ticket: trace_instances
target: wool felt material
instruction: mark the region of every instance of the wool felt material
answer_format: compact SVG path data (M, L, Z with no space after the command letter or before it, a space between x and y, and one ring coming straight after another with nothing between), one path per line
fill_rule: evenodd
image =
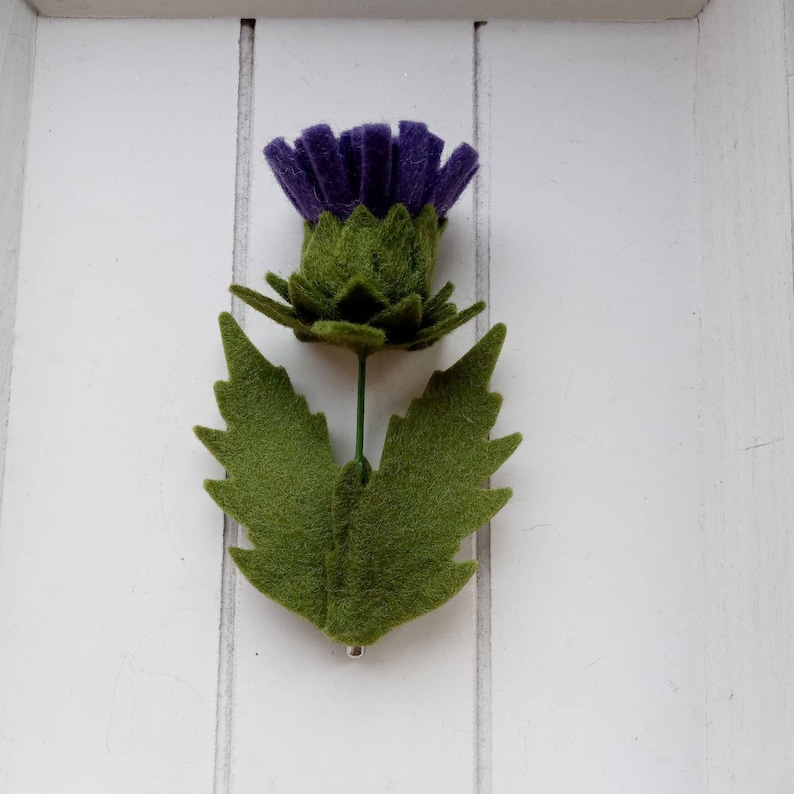
M305 398L296 394L284 369L272 366L249 341L230 314L220 316L221 332L230 380L215 384L215 394L221 415L227 426L226 432L197 426L196 435L227 471L228 479L204 482L208 493L226 513L247 529L255 550L229 549L234 560L254 586L284 606L322 627L327 609L325 556L333 541L329 513L338 468L332 460L325 417L310 414Z
M391 418L379 470L369 473L364 485L356 461L340 467L333 463L324 415L310 413L305 398L296 394L283 368L275 367L263 357L228 313L219 318L230 380L216 384L216 396L227 431L196 427L196 435L227 470L230 479L206 482L206 489L222 509L247 528L254 548L229 550L243 574L263 593L309 620L333 640L349 645L369 645L397 626L440 606L460 590L476 569L476 561L454 562L461 540L491 518L509 499L510 489L486 490L481 485L510 455L521 440L518 434L488 441L502 398L487 389L505 334L505 326L497 325L449 370L434 373L423 395L412 403L405 417Z
M253 308L292 330L302 341L322 341L347 347L363 357L384 348L415 350L430 346L484 309L482 301L459 312L455 304L448 301L455 286L450 282L434 295L432 290L439 240L447 222L438 220L435 208L427 203L414 218L405 204L394 204L380 220L364 205L360 203L343 223L330 211L322 212L316 224L306 223L300 268L286 280L271 271L265 278L284 304L247 287L233 285L231 291ZM328 141L314 129L306 144L319 147L315 137ZM339 191L334 200L342 201L343 194ZM450 172L449 179L461 179Z
M387 124L366 124L343 132L337 139L328 125L320 124L305 129L292 148L282 137L271 141L264 149L264 155L278 183L300 214L312 225L318 222L323 211L330 212L342 221L347 220L357 206L365 206L378 218L383 218L394 204L403 204L414 218L426 204L434 205L439 218L445 217L478 169L478 154L467 142L457 146L444 165L440 166L444 141L430 132L422 122L400 121L398 136L393 136Z

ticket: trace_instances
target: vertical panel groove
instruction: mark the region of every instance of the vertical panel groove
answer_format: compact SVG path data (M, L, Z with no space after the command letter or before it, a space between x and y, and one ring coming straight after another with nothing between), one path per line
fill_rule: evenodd
M710 686L708 674L708 650L707 646L708 628L708 581L704 574L702 586L702 607L703 617L702 624L703 650L702 671L704 684L703 689L702 707L705 718L703 722L704 771L705 793L712 792L709 776L709 717L710 711L709 706ZM701 67L701 19L699 15L696 19L697 30L695 60L695 78L693 111L693 131L695 138L696 168L699 168L700 154L698 147L698 92L700 88L698 75ZM704 429L705 391L702 384L700 388L699 428L699 450L701 474L700 488L706 493L706 474L705 464L706 454ZM700 510L700 531L704 539L702 546L702 571L707 571L709 547L705 541L706 515L706 504L703 498ZM706 371L706 357L703 320L701 316L699 323L699 365L701 373ZM698 267L701 271L699 289L703 290L703 254L701 249L699 253Z
M221 570L221 593L218 671L214 789L215 794L227 794L231 791L232 775L232 758L237 578L236 570L226 550L231 546L238 546L239 525L228 516L224 514L223 527L223 548ZM252 121L255 20L242 20L240 30L237 135L235 190L234 237L232 268L232 280L236 283L246 283L249 245L250 208L251 125ZM231 309L233 315L241 324L243 320L243 306L237 298L232 298Z
M791 152L789 95L791 87L787 70L788 0L761 0L751 6L738 0L713 2L700 18L701 42L698 64L697 116L700 164L703 292L704 400L703 420L707 562L708 791L730 794L789 791L794 777L794 689L789 676L780 674L794 663L794 638L789 629L794 619L794 546L789 528L794 514L794 456L791 445L794 429L790 407L794 399Z
M28 121L32 92L38 19L21 0L16 0L0 10L0 102L4 112L0 122L0 145L4 159L0 164L0 509L2 505L6 446L11 388L18 265Z
M705 794L712 792L709 777L709 703L708 650L707 644L708 630L708 581L704 574L702 586L702 613L703 658L702 671L704 684L703 689L702 706L705 717L703 723L704 771ZM701 46L701 15L696 18L697 30L695 60L695 78L693 112L696 160L696 168L700 168L701 155L698 148L698 91L700 90L699 77L702 53ZM699 450L701 473L701 486L705 495L706 482L705 465L706 455L703 412L705 408L705 390L701 384L699 400ZM706 504L703 498L700 510L700 531L704 539L702 545L702 570L707 572L708 560L708 548L705 537L706 519ZM701 373L706 371L706 358L703 318L699 319L699 365ZM703 267L702 245L699 255L700 282L699 289L703 290L704 282L702 273Z
M789 154L794 158L794 139L792 135L792 120L794 120L794 108L792 104L792 82L794 78L794 10L792 6L794 0L784 0L782 8L784 21L784 33L786 70L786 93L788 116L788 132ZM794 178L792 178L792 169L789 168L789 195L793 214L794 212ZM792 235L792 265L794 265L794 235ZM794 213L791 218L794 221ZM791 227L794 228L794 222Z
M490 327L490 237L489 214L490 205L489 174L489 98L490 84L487 58L483 56L481 32L486 22L475 22L473 33L474 63L473 90L473 113L474 146L479 151L481 166L474 186L476 299L486 301L486 310L476 318L476 335L479 340ZM489 522L475 534L475 546L478 569L476 584L476 633L475 764L475 794L490 794L491 790L491 530Z

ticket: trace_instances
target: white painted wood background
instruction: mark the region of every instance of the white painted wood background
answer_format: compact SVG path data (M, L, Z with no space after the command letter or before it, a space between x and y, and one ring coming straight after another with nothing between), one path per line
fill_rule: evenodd
M31 5L43 14L58 17L150 17L183 18L226 17L249 18L295 17L308 18L317 17L395 19L488 19L509 18L644 21L695 17L709 0L431 0L301 0L297 3L293 0L32 0Z
M0 158L0 484L3 476L6 442L7 413L9 396L19 250L19 240L21 219L26 136L29 119L36 23L36 15L20 0L0 3L0 150L2 154ZM0 506L2 501L2 489L0 489Z
M726 794L785 794L794 778L792 523L792 256L785 15L782 0L714 0L697 19L636 25L534 22L259 20L255 28L237 21L37 20L16 0L1 1L0 38L3 145L2 221L4 352L16 306L6 468L0 522L0 792L51 792L394 792ZM287 273L298 263L301 223L270 177L259 150L267 140L325 119L338 129L370 119L421 118L450 143L474 141L483 156L482 174L454 211L442 245L441 279L454 278L460 304L487 297L489 316L421 355L384 354L373 362L367 421L368 456L376 461L390 413L403 411L433 370L454 361L491 322L506 321L510 333L494 382L506 397L497 432L521 430L526 441L493 480L514 487L515 498L478 538L482 575L449 605L384 637L359 663L239 578L222 549L238 535L201 490L202 479L221 473L189 431L194 423L220 426L210 386L225 373L214 317L231 306L226 288L232 280L260 287L267 268ZM326 411L338 461L352 456L355 372L351 355L297 343L287 331L235 304L232 308L265 354L285 366L314 409ZM23 202L12 193L20 180L34 35L36 50Z

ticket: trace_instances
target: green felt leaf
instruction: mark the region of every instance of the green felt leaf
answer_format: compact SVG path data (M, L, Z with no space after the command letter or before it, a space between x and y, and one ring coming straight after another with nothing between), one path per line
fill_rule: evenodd
M398 334L409 334L413 336L422 323L422 301L420 295L414 294L408 296L374 316L371 320L372 324Z
M219 319L230 378L216 385L216 396L227 430L196 428L197 436L227 470L229 479L207 481L206 489L224 511L248 529L253 549L229 549L233 558L246 578L263 593L312 622L333 640L350 645L369 645L394 628L443 604L461 589L476 569L475 561L455 562L461 540L491 518L509 498L510 489L488 490L482 487L492 473L508 458L520 441L518 434L495 440L487 439L500 408L501 398L487 389L504 338L505 326L496 326L467 354L447 371L433 373L423 395L412 403L406 416L391 418L379 470L371 471L368 464L363 478L356 461L341 468L333 463L324 415L310 413L305 398L296 394L284 369L271 364L259 353L228 313ZM372 327L345 329L366 336Z
M423 331L434 327L439 326L454 317L458 314L457 306L450 302L423 316L424 326Z
M445 227L444 223L440 225L434 209L431 205L425 205L420 212L415 221L416 233L414 239L414 249L415 265L417 274L422 280L422 294L426 297L431 293L438 246L440 237Z
M416 336L414 343L410 346L412 350L425 348L433 344L445 335L453 331L467 322L485 309L486 304L481 301L449 317L445 316L433 325L422 329Z
M360 355L365 355L383 347L385 342L385 335L383 331L365 324L359 324L343 321L318 321L312 325L311 332L315 339L338 345L347 347L355 351Z
M375 276L375 256L378 252L381 236L379 230L381 223L364 205L358 205L348 219L342 226L336 245L336 255L339 260L347 263L350 273L367 277Z
M374 284L362 276L358 275L350 279L338 295L335 308L338 315L353 323L365 323L387 306L387 299L378 292Z
M455 289L453 282L449 281L435 295L428 299L425 305L425 316L433 318L444 306L449 306L448 301Z
M282 304L249 288L233 284L230 288L230 292L256 310L264 314L280 324L293 329L302 329L302 323L297 317L293 308Z
M412 403L405 418L393 417L390 423L379 470L372 472L366 487L357 480L354 464L344 468L335 489L333 510L335 549L329 557L329 603L326 634L349 645L369 645L392 629L443 604L460 590L476 569L475 561L460 563L453 561L462 539L485 523L504 505L510 495L510 489L483 490L484 481L510 456L520 441L518 433L492 442L487 438L499 411L502 397L488 391L488 383L504 339L505 327L497 324L462 360L446 371L434 373L423 395Z
M338 243L342 229L342 222L329 212L323 212L315 226L308 223L304 224L304 239L302 248L301 271L307 279L316 283L325 285L340 279L345 282L350 276L349 269L336 254Z
M266 275L266 280L269 285L284 301L291 302L289 291L289 285L287 281L273 272L268 272Z
M221 332L229 371L229 381L216 383L217 402L229 429L222 431L196 427L196 435L228 471L229 479L205 482L206 489L223 511L247 528L255 550L233 549L232 556L253 585L273 599L322 627L325 622L327 600L325 556L332 545L331 510L333 488L340 469L333 463L325 416L310 413L305 398L296 394L284 369L274 366L261 355L228 313L220 317Z
M295 272L290 277L288 284L288 291L291 302L299 316L305 320L314 320L329 315L332 310L332 302L323 293L319 284L312 281L299 272Z
M416 243L417 227L405 205L395 205L381 224L376 257L377 271L384 290L391 301L399 301L409 292L421 293L425 282L425 271L427 262L416 257ZM433 242L438 243L437 219L433 212L434 220L430 236Z

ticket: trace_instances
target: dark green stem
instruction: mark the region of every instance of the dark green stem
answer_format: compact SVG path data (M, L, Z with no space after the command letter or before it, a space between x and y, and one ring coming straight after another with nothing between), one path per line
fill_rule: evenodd
M357 422L356 447L355 458L358 464L361 482L365 483L367 478L366 465L363 446L364 438L365 392L366 379L366 354L359 354L358 384Z

